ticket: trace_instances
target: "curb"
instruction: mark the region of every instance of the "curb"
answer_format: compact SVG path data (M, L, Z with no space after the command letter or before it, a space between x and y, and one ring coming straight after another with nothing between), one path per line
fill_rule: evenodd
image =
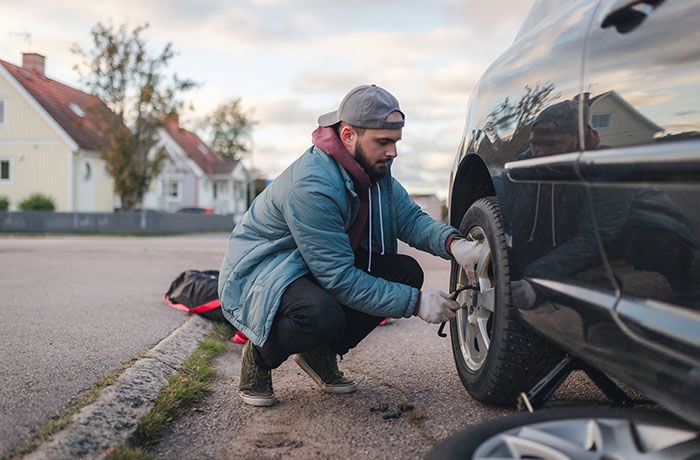
M72 417L69 425L63 430L53 435L51 440L40 445L36 450L23 458L30 460L90 458L104 458L108 450L123 445L135 431L140 419L148 413L154 406L156 398L171 376L179 371L184 361L190 357L206 334L213 328L212 323L194 314L167 337L160 342L120 376L115 384L104 389L96 401L84 407Z

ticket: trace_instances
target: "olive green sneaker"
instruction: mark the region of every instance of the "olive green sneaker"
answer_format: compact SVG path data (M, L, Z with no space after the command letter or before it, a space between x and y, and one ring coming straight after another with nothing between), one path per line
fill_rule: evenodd
M249 340L245 345L242 351L241 368L241 374L239 386L239 394L245 403L254 406L269 406L275 403L276 399L273 392L271 374L271 369L263 369L256 364L254 358L252 345Z
M357 391L357 386L356 382L345 377L342 371L338 368L336 355L329 349L315 350L294 355L295 361L315 382L322 390L328 393L351 393Z

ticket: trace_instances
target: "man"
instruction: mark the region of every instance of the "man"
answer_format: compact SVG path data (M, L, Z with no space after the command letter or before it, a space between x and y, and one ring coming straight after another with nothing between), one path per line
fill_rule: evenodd
M463 238L456 229L433 220L412 201L403 187L391 176L390 166L397 154L396 146L402 135L404 116L395 97L376 85L364 85L353 89L343 99L338 110L319 117L319 126L312 134L312 146L272 182L254 202L232 233L220 273L219 292L224 314L230 322L251 340L243 348L239 389L244 403L257 406L269 406L275 402L270 372L291 356L322 390L331 393L350 393L358 387L338 369L337 357L354 347L384 319L417 316L430 323L440 323L452 319L460 305L439 290L421 290L423 271L414 259L397 253L397 238L440 257L456 259L473 281L479 245Z

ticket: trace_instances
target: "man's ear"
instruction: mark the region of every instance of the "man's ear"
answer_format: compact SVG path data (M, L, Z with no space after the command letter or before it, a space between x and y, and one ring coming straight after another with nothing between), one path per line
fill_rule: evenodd
M353 128L348 124L343 123L339 130L339 137L341 141L346 148L349 152L353 152L357 141L357 134Z

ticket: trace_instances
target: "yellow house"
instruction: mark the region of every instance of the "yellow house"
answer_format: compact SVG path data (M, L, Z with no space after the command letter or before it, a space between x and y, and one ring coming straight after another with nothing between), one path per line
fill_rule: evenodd
M598 131L601 144L610 147L616 147L646 144L650 143L664 129L647 118L626 101L615 91L609 91L589 99L591 116L590 124L592 128Z
M91 106L103 103L96 97L49 78L45 74L45 57L36 53L24 53L22 65L18 66L0 59L0 195L9 199L11 211L17 210L19 203L33 193L41 193L52 197L58 212L108 212L114 210L113 180L107 172L98 152L102 140L96 121L89 114Z

